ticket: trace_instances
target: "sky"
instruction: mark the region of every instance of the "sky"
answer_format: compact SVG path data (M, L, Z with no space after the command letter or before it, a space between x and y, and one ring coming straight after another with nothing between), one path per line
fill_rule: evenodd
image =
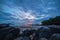
M52 18L60 15L60 0L0 0L0 24L5 23L11 23L11 25L20 25L33 24L40 23L45 20L49 20L47 19Z

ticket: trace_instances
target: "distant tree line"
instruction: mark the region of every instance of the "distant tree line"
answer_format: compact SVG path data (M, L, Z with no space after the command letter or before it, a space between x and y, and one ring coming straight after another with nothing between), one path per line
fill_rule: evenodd
M47 20L44 20L42 23L42 25L60 25L60 16L56 16L55 18L51 18Z

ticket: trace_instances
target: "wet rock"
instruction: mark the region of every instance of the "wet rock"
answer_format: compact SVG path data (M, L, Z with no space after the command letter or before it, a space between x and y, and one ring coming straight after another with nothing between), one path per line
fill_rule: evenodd
M53 34L50 39L51 40L60 40L60 34Z
M52 33L51 32L49 28L47 27L41 27L41 28L37 30L36 34L35 38L36 36L36 40L39 40L41 38L45 38L49 39Z
M20 29L12 27L3 27L1 28L0 29L0 40L12 40L18 37L19 33L20 33ZM0 25L0 27L1 27L1 26Z

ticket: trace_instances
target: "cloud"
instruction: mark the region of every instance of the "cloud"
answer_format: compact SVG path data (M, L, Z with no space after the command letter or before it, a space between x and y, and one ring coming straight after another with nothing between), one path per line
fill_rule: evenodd
M14 7L12 8L6 5L2 8L6 8L8 9L3 9L3 12L10 13L11 14L11 18L12 17L19 20L28 19L39 19L46 18L44 17L48 14L43 14L39 15L38 13L33 14L34 12L34 10L30 10L24 11L22 7ZM36 16L36 14L37 14L37 15Z
M10 20L8 21L13 20L10 22L16 21L17 22L24 23L29 22L31 19L32 22L36 20L41 20L41 19L44 20L42 19L53 17L50 15L55 14L57 13L58 15L57 11L55 10L58 10L56 4L56 2L52 0L45 0L47 1L43 0L4 0L2 3L2 4L1 3L0 6L2 5L3 6L1 7L2 9L2 12L5 12L2 14L5 14L0 17L2 19L8 20L6 21ZM59 12L60 14L60 11ZM4 18L3 19L3 17L4 17ZM37 22L38 21L36 21L36 22ZM0 9L0 10L1 10L1 9ZM15 23L15 22L14 22L14 23Z
M3 12L6 13L10 14L10 16L7 15L7 14L5 15L4 19L6 19L7 21L4 22L8 22L8 20L7 19L9 19L10 23L14 22L13 23L16 23L16 22L20 24L28 24L28 23L33 23L35 20L39 20L45 18L49 16L47 14L41 14L39 15L39 13L36 12L36 14L35 11L30 9L25 11L23 7L15 6L14 7L10 7L10 6L6 5L3 6ZM5 8L7 8L6 10ZM34 13L35 13L35 14ZM37 14L37 15L36 15Z

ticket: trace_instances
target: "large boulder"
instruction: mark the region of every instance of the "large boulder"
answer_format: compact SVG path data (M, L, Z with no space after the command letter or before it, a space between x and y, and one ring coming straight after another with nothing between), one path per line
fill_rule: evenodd
M54 27L49 27L52 33L52 34L56 33L60 34L60 26L52 26Z
M44 38L49 39L52 33L51 32L49 28L47 27L42 27L38 29L36 33L36 37L35 35L36 39L37 40L38 39L39 40L40 38Z
M34 33L36 31L34 30L24 30L22 34L24 36L28 36L28 37Z
M31 40L31 38L26 36L25 36L20 40Z
M41 37L49 38L51 36L51 32L49 28L47 27L42 27L41 29L40 27L39 36L39 37L43 38Z
M2 26L4 27L0 26L0 40L12 40L18 37L20 32L20 29L12 27L10 27Z
M60 40L60 34L53 34L50 39L51 40Z

